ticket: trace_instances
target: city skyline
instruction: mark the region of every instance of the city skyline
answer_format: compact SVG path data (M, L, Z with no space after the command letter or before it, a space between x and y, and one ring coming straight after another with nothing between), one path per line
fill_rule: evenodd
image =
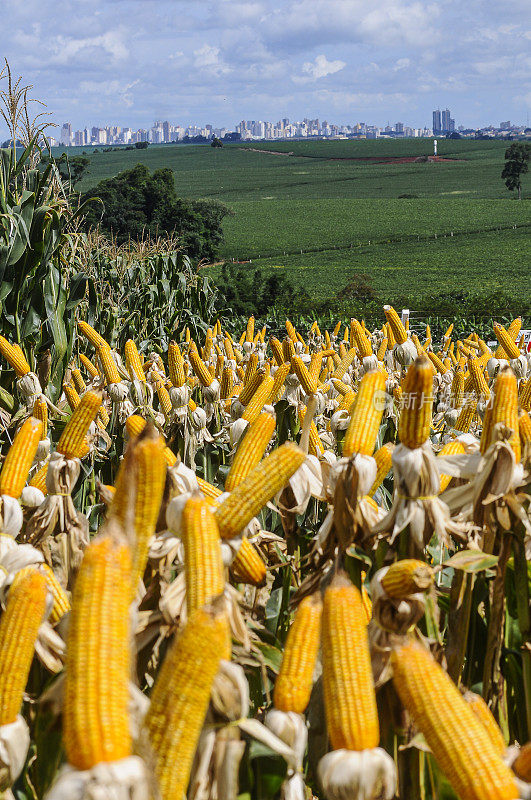
M8 58L14 73L33 86L33 96L43 101L57 122L70 121L74 129L112 124L148 129L154 119L175 120L184 126L211 120L217 126L231 128L238 119L327 118L340 125L363 119L383 128L388 120L406 120L413 129L431 125L429 115L434 108L451 108L454 118L475 129L508 118L526 126L531 102L529 36L523 0L462 3L452 0L440 7L427 0L383 0L375 7L352 0L204 0L192 4L174 0L94 0L89 4L78 4L70 0L28 0L21 4L9 4L0 33L0 55Z

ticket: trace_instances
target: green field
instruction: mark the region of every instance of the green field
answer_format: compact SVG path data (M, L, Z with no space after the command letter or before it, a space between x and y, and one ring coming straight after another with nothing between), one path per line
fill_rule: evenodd
M80 187L84 191L100 180L141 162L152 170L168 166L174 171L177 191L182 197L215 199L227 204L234 214L224 221L225 237L221 258L252 262L252 266L285 270L293 281L304 285L316 298L334 295L358 273L368 274L379 295L411 294L412 299L434 289L508 290L527 299L531 298L529 227L531 220L529 200L518 202L505 188L500 177L507 143L500 141L439 140L439 155L450 161L390 163L362 159L409 158L432 154L432 140L388 140L275 142L229 145L221 149L195 145L150 146L147 150L122 151L92 154L90 168ZM531 179L524 177L524 196L531 191ZM413 195L415 199L403 199L400 195Z

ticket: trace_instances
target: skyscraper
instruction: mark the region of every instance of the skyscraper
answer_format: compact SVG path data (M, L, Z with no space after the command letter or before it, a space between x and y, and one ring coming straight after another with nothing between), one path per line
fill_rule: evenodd
M432 123L433 134L438 133L442 130L441 123L441 114L440 110L433 110L433 125Z
M442 111L441 118L442 116L442 125L441 130L444 132L450 132L450 124L451 118L449 109L447 109Z

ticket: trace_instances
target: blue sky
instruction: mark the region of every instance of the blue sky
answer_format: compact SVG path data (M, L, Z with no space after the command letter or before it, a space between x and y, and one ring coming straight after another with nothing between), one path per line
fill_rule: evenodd
M45 101L56 122L71 121L73 126L116 124L148 128L156 118L186 125L192 122L231 126L241 119L266 119L314 117L345 123L364 121L382 125L399 121L415 126L430 125L432 108L449 106L457 124L476 126L508 120L526 124L531 104L531 29L528 0L448 0L444 3L419 0L228 0L93 0L86 2L63 0L1 0L0 56L9 58L13 71L35 86L33 95Z

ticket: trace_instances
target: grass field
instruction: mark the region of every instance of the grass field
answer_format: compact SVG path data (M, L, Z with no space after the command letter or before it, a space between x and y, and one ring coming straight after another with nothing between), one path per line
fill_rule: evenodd
M431 155L432 140L391 140L268 142L229 145L221 149L195 145L151 146L146 150L92 153L90 168L80 187L84 191L101 180L142 161L151 170L168 166L174 171L177 191L182 197L218 199L228 205L233 213L225 222L225 241L220 255L224 258L252 262L252 267L285 270L294 282L305 286L316 298L335 294L359 272L369 275L373 285L380 295L402 293L417 297L429 291L469 288L488 291L505 288L531 299L529 227L531 220L529 201L517 202L500 179L507 143L500 141L439 140L439 155L452 160L435 163L394 163L365 160ZM531 181L527 175L524 179L524 196L530 189ZM399 198L403 194L414 195L414 199Z

